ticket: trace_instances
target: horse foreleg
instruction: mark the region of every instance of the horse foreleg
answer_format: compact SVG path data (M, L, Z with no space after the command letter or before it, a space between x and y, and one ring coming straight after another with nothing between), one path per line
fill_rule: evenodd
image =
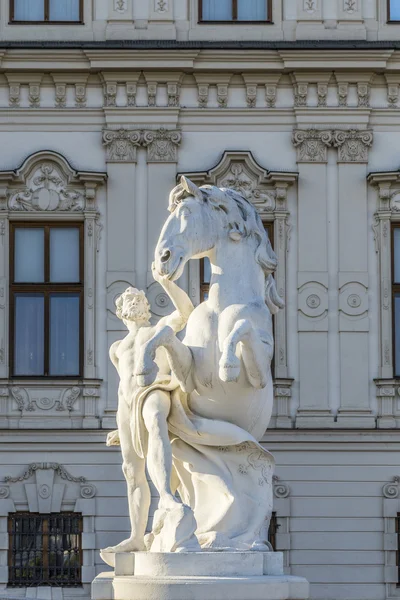
M142 388L150 385L154 382L157 372L157 367L155 360L156 351L160 346L165 349L171 370L177 378L183 390L185 391L185 384L192 365L192 354L189 348L176 338L172 329L168 325L158 332L147 342L143 345L137 367L136 374L138 383Z
M222 381L227 382L232 382L237 380L240 374L240 369L241 363L236 354L236 349L239 342L241 343L242 357L248 378L252 386L259 389L264 388L267 384L268 378L273 352L273 347L271 343L262 340L250 321L245 318L236 322L231 332L224 341L222 355L219 364L219 376Z

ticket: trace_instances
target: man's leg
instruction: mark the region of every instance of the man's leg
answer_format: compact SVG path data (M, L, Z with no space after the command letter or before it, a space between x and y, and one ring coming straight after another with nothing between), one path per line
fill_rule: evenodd
M155 390L148 395L144 403L143 410L143 418L148 434L147 467L151 478L160 496L159 509L163 509L174 508L179 502L174 496L171 490L172 458L172 452L168 432L167 420L170 410L170 393L159 390Z
M118 552L141 551L145 549L144 544L144 537L146 528L151 497L150 491L145 472L145 460L139 457L136 453L133 446L133 433L131 430L131 412L124 399L120 397L117 418L121 449L123 460L122 468L127 482L128 501L131 527L131 534L128 539L113 547L107 548L106 551L113 552Z

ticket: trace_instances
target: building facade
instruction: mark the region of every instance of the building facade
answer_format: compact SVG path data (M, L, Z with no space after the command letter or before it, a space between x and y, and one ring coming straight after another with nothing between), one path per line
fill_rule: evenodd
M182 173L198 183L236 188L258 207L279 259L276 280L287 306L275 318L275 413L263 441L276 457L274 545L284 552L286 571L309 579L314 600L383 600L399 598L400 411L400 1L393 0L0 0L0 598L89 599L91 580L105 569L98 549L122 541L130 526L119 448L105 446L106 434L115 427L118 377L108 358L108 346L124 336L124 327L115 315L115 299L129 284L146 291L155 320L173 310L168 299L151 275L151 262L160 229L167 216L168 194ZM196 304L207 292L207 265L192 260L180 282Z

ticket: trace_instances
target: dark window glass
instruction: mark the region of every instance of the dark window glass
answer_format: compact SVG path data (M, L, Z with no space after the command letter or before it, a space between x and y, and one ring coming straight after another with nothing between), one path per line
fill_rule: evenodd
M216 21L220 20L224 21L228 21L232 19L232 0L203 0L203 20Z
M269 526L268 535L268 540L270 543L274 551L278 550L277 549L276 540L276 535L278 531L280 525L278 525L277 520L276 512L273 512L271 518Z
M70 22L79 21L80 15L80 0L49 0L49 21L63 21Z
M8 520L9 542L9 577L8 586L15 587L51 586L74 587L81 585L82 543L82 515L75 513L36 514L19 512L10 514Z
M11 276L10 292L11 322L12 376L77 376L81 375L82 319L83 273L82 240L83 224L16 224L11 226L10 270Z
M44 0L14 0L14 20L19 21L44 21L45 16L44 9Z

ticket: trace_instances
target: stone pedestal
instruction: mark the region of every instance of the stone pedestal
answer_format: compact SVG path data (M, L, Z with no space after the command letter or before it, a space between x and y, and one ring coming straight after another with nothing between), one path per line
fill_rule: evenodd
M203 552L188 553L154 553L150 552L124 553L115 555L115 571L102 573L96 577L92 584L92 600L307 600L309 596L309 585L306 579L285 575L283 571L283 554L278 552Z

